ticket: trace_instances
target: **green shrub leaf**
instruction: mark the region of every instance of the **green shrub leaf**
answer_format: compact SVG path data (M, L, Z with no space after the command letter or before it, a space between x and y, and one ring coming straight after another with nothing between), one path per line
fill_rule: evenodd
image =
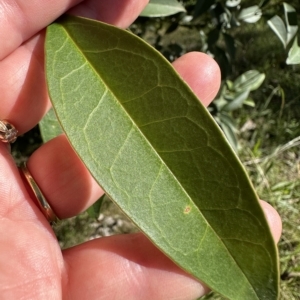
M223 108L224 111L232 111L237 109L241 107L243 107L242 106L244 102L248 97L250 92L249 90L246 90L235 94L233 99L226 104Z
M235 151L237 152L238 148L238 142L236 134L236 124L234 124L234 121L232 117L226 114L226 112L221 112L223 113L220 113L217 120L225 135L228 141Z
M287 64L300 64L300 47L298 45L298 41L297 36L294 40L293 44L289 51L287 60L286 61Z
M233 85L232 89L236 91L236 92L253 91L259 88L263 82L265 78L265 74L261 73L256 70L248 70L237 78L233 83Z
M52 108L48 111L48 112L43 118L40 122L39 125L40 130L42 138L44 143L48 141L57 136L63 132L60 125L55 113Z
M277 251L261 207L244 169L213 119L189 88L179 77L170 64L154 49L131 33L96 21L66 15L48 27L46 41L46 71L50 97L61 125L74 149L92 174L105 191L131 219L163 252L184 269L229 299L277 299L278 289L278 272Z
M297 33L298 29L297 20L297 13L295 9L290 5L286 3L283 3L287 31L287 36L286 45L288 45L290 41L294 38Z
M172 15L181 12L185 12L185 8L176 0L150 0L149 4L147 5L140 15L140 16L151 17L162 17Z
M270 27L273 31L278 37L282 43L285 48L287 45L286 40L287 42L287 31L285 25L283 21L279 16L275 15L269 20L267 22Z
M226 2L226 6L231 7L235 7L239 5L240 5L241 1L242 0L227 0Z
M239 19L245 22L250 23L254 23L258 21L261 17L262 16L262 12L258 5L254 5L254 6L249 7L241 10L239 15L238 18Z

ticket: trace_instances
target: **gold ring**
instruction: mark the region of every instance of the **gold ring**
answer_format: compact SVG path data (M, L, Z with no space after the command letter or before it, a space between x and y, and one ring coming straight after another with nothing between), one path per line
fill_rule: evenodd
M18 132L14 126L6 120L0 120L0 141L4 142L5 143L12 143L16 141Z
M29 171L26 165L26 162L23 162L20 168L30 187L36 199L40 209L51 225L53 225L60 220L58 218L56 215L43 194L35 181Z

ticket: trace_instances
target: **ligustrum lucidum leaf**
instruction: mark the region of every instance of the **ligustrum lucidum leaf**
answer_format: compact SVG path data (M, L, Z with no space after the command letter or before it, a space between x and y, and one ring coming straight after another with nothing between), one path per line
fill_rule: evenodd
M48 27L46 41L46 69L49 92L55 112L72 146L94 177L109 196L156 245L179 266L229 299L276 299L278 291L278 267L276 247L256 195L241 164L210 115L165 59L155 50L139 38L128 32L103 23L71 16L64 16Z

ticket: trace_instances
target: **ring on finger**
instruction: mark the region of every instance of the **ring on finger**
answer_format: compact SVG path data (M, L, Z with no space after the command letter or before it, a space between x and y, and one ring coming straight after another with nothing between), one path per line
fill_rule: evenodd
M12 143L16 141L18 132L16 128L9 122L6 120L0 120L0 141L4 142L5 143Z
M41 211L44 215L50 224L53 225L59 221L58 217L56 215L48 202L37 184L30 173L27 167L26 162L24 162L21 166L20 168L33 193L36 199L35 199Z

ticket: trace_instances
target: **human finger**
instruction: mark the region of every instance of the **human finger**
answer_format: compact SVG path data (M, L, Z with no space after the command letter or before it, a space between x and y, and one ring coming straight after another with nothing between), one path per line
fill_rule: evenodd
M52 140L41 147L33 153L28 162L28 167L33 176L45 194L53 208L60 218L66 218L76 215L94 203L103 192L93 178L87 172L83 164L73 151L64 135ZM181 65L175 64L176 69L178 65L178 72L191 87L196 89L196 93L200 96L201 99L205 99L205 104L209 103L214 95L211 90L217 91L220 77L220 72L214 61L205 54L200 55L196 54L189 54L184 58L185 64ZM208 89L203 85L208 85L211 87ZM210 70L206 73L206 67Z
M36 0L30 0L25 2L20 0L14 1L5 0L0 2L0 9L1 13L0 24L0 38L1 42L0 53L0 61L12 52L19 46L24 43L24 42L49 24L64 12L83 0L56 0L52 1L42 0L44 1Z
M0 299L61 299L61 283L63 276L63 261L60 248L56 238L50 226L44 218L41 218L41 212L31 199L25 187L22 183L19 171L9 150L4 143L0 142L0 226L0 248L1 252L0 257Z
M24 133L36 125L49 108L50 106L45 79L44 66L44 31L34 35L4 59L0 63L0 74L6 74L1 77L0 86L1 101L0 119L7 119L16 126L20 134ZM95 15L97 10L101 10L97 16L101 20L107 15L111 17L105 20L110 22L114 25L126 26L132 22L138 15L147 2L147 0L138 1L132 0L123 1L120 7L124 9L125 13L121 13L118 9L112 9L111 5L116 5L116 1L95 0L91 1L85 1L81 3L80 7L77 6L73 13L83 14L90 17ZM31 11L26 7L23 18L28 19L28 25L21 28L17 27L20 30L33 32L42 26L44 27L71 6L79 1L69 1L67 6L66 1L40 1L36 8ZM16 33L10 28L9 36L6 40L13 40ZM43 8L47 13L47 17L40 16L38 11ZM30 25L34 14L37 14L37 21ZM1 26L0 27L0 39L3 34ZM28 1L30 7L35 1ZM53 4L50 9L47 7ZM33 27L29 30L27 27ZM13 24L8 25L13 27Z
M80 5L71 12L88 17L95 18L118 26L129 25L147 3L147 0L142 0L138 1L132 0L113 0L109 1L103 0L90 0L86 1L80 0L54 0L50 1L44 0L29 0L25 2L20 0L14 1L5 0L0 2L0 9L1 13L0 24L0 38L1 42L0 53L0 61L16 49L28 39L44 28L65 12L80 3Z
M64 259L70 270L75 269L79 272L69 276L69 281L68 290L71 294L73 299L77 299L76 295L80 296L77 288L81 278L86 277L86 272L96 274L91 281L85 282L86 286L82 287L81 291L87 290L90 291L89 299L98 299L100 290L103 298L114 293L117 299L124 294L129 299L196 299L206 294L209 290L206 286L197 280L185 273L169 259L164 255L142 234L133 234L131 235L119 235L108 238L104 238L92 241L83 245L69 249L63 252ZM261 201L261 204L270 226L275 241L278 242L281 231L281 220L276 210L265 201ZM94 269L101 268L101 272L94 271ZM95 261L99 262L99 265L95 265Z
M209 290L206 285L195 279L184 272L154 246L142 233L137 234L120 235L94 240L84 244L64 251L63 255L65 262L68 267L66 270L69 279L67 289L71 296L71 299L79 299L83 296L79 294L88 291L88 299L106 299L113 294L117 300L125 295L129 299L196 299L206 294ZM281 231L281 221L279 216L275 209L270 206L267 202L261 200L261 204L276 242L278 242ZM80 285L81 279L87 277L88 273L94 273L94 277ZM79 273L68 274L75 269ZM100 268L102 272L97 272Z
M282 231L282 222L280 216L276 210L268 203L262 200L261 199L260 203L263 209L270 228L274 239L276 243L278 243L280 239Z
M173 65L182 78L186 81L193 91L199 98L202 103L206 106L208 106L218 93L220 86L221 79L221 75L219 67L215 60L209 56L203 53L199 52L190 52L174 61Z
M133 300L144 299L154 299L158 300L162 299L174 299L183 300L196 299L208 292L208 288L203 284L193 278L183 271L153 245L142 233L136 234L120 235L94 240L76 247L71 248L63 251L63 255L68 276L68 284L65 288L65 292L68 293L68 298L73 300L86 298L89 299L129 299ZM89 276L89 280L83 282L82 278L86 278ZM92 278L88 275L93 274Z
M121 28L127 28L141 12L148 2L148 0L137 1L127 0L110 0L109 2L106 0L89 0L81 3L70 10L69 9L69 13L93 19L100 20L106 23L113 24Z
M60 135L43 145L32 154L27 163L27 167L53 209L57 216L62 219L72 217L85 210L97 200L103 193L102 189L100 188L76 154L64 135Z

